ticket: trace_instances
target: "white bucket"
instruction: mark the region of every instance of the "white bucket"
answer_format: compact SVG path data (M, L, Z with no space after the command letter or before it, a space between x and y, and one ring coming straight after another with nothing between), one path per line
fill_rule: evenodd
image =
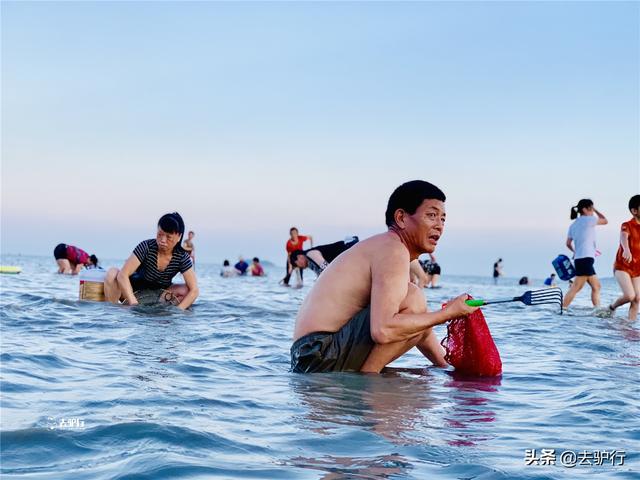
M84 300L104 302L105 301L104 290L104 279L106 275L106 271L102 269L85 269L80 272L79 277L79 296L80 300Z

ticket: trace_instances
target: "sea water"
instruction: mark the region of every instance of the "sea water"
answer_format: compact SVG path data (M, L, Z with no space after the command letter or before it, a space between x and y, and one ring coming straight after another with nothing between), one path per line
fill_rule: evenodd
M571 311L561 316L557 306L528 307L518 303L483 308L503 362L503 376L490 379L460 379L449 369L434 368L415 350L393 363L389 372L378 375L346 374L289 374L289 350L296 311L314 280L308 271L303 289L294 290L277 285L283 270L273 267L265 278L220 278L218 265L196 265L201 294L191 311L183 312L173 307L129 307L78 301L78 277L56 275L53 257L4 257L2 263L22 266L20 275L0 275L1 337L1 472L4 479L24 478L45 479L282 478L549 479L594 476L601 478L638 478L640 439L639 402L640 322L628 322L625 307L613 318L599 318L590 306L588 290L581 291ZM529 288L516 285L516 279L504 279L495 287L491 279L444 275L441 289L425 289L430 309L439 308L442 302L465 291L482 298L514 296ZM607 305L618 293L614 280L603 280L602 304ZM445 335L445 326L436 327L439 338Z

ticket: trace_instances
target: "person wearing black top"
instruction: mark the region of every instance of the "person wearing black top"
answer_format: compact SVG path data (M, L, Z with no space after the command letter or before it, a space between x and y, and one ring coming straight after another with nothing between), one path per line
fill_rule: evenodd
M159 221L156 238L143 241L138 244L121 269L113 268L108 271L104 281L105 296L106 300L115 303L124 300L130 305L137 305L138 301L133 292L144 290L166 290L179 300L178 308L185 309L192 305L199 293L196 277L190 256L181 246L184 233L184 223L180 215L175 212L162 216ZM182 274L186 284L172 284L172 280L178 273Z
M309 268L319 276L335 258L358 242L358 237L354 236L342 241L340 241L329 244L316 246L306 250L296 250L291 253L290 258L291 265L302 270Z

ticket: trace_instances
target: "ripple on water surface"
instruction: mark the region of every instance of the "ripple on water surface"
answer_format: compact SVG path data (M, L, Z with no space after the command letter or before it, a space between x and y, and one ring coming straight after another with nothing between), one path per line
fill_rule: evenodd
M491 379L463 378L450 371L428 367L418 352L409 353L381 375L296 375L288 373L290 337L297 308L310 286L295 291L277 285L281 271L274 267L267 278L220 279L217 266L197 265L202 296L191 312L155 307L128 308L77 301L77 279L52 274L49 258L13 257L2 261L23 266L22 275L0 276L2 317L1 440L2 478L74 479L241 478L358 478L570 479L589 474L604 478L637 478L640 435L638 406L639 326L622 318L597 318L582 294L569 314L560 316L554 308L533 308L515 304L484 308L504 365L503 376ZM515 284L494 286L484 279L444 276L442 289L426 291L431 308L465 290L477 297L515 295L523 290ZM626 451L625 465L563 467L558 455L566 451ZM525 465L525 451L555 448L558 458L555 466ZM603 280L603 304L618 294L614 282Z

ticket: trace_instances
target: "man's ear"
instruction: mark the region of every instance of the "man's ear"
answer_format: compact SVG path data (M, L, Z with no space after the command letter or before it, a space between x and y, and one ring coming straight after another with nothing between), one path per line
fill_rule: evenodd
M402 209L397 209L394 213L394 219L395 223L400 229L404 229L406 225L406 221L405 223L407 213Z

